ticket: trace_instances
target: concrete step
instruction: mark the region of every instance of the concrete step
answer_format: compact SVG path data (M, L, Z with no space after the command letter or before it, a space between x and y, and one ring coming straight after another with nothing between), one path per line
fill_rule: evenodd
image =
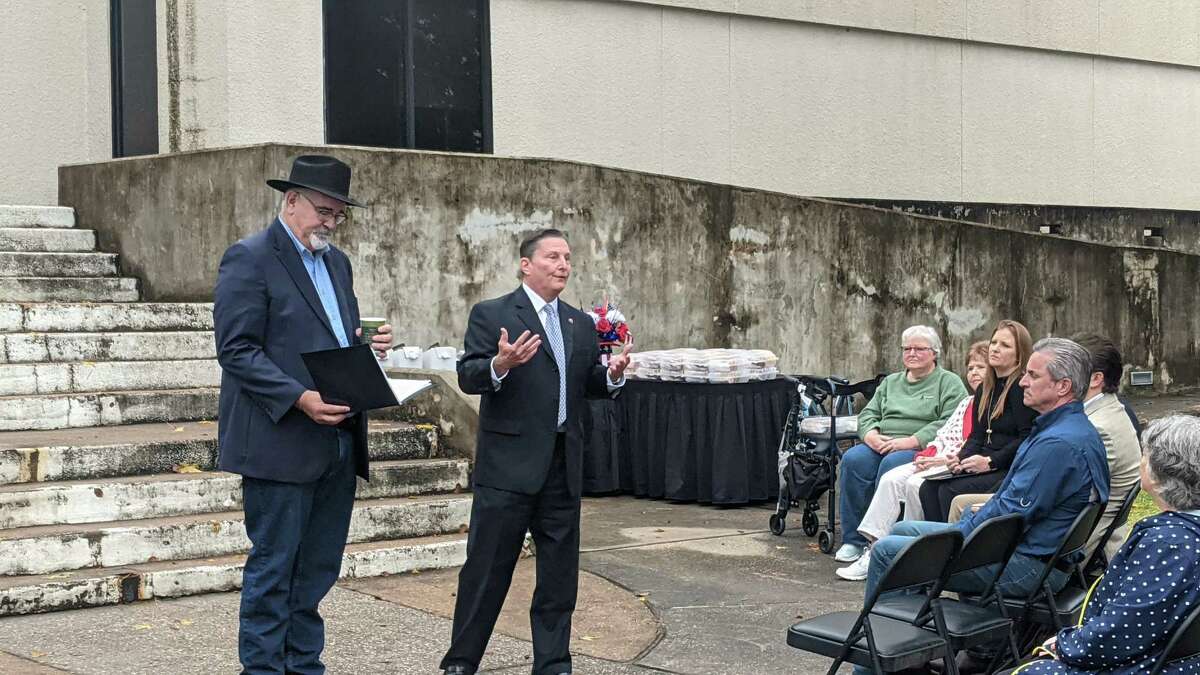
M44 228L6 228L0 228L0 251L29 252L83 252L94 251L96 247L96 236L93 230Z
M138 280L133 278L105 277L7 277L0 280L0 303L46 303L57 302L80 303L134 302L139 299Z
M0 397L0 431L18 431L42 429L57 429L134 424L146 422L188 421L213 419L217 416L219 391L215 388L80 394L60 394Z
M239 510L226 512L118 522L28 527L0 531L0 576L36 575L98 567L114 567L160 561L240 554L251 546L245 534L243 515ZM422 496L363 500L355 503L347 542L356 543L465 532L468 526L471 500L470 495Z
M0 333L39 332L162 331L193 331L212 330L212 303L130 303L126 304L66 302L24 305L0 302Z
M216 357L213 332L208 331L176 331L170 332L66 333L24 333L0 334L0 363L65 363L87 361L153 361L211 359Z
M22 484L0 486L0 529L132 520L220 512L242 508L241 476L222 472L201 472L197 473L171 473L113 479ZM371 463L370 481L360 482L356 494L359 499L391 498L436 493L460 493L468 488L469 462L464 459L420 459Z
M121 477L169 473L184 465L192 465L202 471L215 471L217 463L217 423L203 419L196 422L136 424L119 426L27 431L0 432L0 484L60 481L93 481ZM440 443L436 430L431 425L414 425L403 422L371 420L369 428L369 454L373 461L411 460L453 457L453 451Z
M0 577L0 617L128 603L144 600L180 597L205 593L234 591L241 588L244 556L236 555L99 568L32 576ZM461 566L466 558L466 534L454 534L347 545L340 574L343 579L365 578Z
M0 228L74 228L76 224L74 210L68 207L29 205L0 205Z
M0 251L0 277L68 277L72 278L85 277L111 277L117 274L117 254L94 252L17 252Z
M220 386L221 368L215 359L203 360L153 361L112 361L65 363L0 364L0 397L72 393L103 392L107 393L136 390L167 390Z

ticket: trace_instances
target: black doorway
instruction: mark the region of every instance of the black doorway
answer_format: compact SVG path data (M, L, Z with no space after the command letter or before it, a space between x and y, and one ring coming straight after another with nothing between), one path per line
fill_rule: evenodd
M110 49L112 112L112 152L114 158L158 153L159 144L157 86L157 53L155 0L110 0Z
M334 144L474 152L492 152L489 22L488 0L324 0L325 104L326 142Z

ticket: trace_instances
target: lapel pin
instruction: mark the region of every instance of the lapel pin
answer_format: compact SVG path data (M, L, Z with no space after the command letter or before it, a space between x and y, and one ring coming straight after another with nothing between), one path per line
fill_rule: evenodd
M568 323L573 324L573 317L569 317L568 319Z

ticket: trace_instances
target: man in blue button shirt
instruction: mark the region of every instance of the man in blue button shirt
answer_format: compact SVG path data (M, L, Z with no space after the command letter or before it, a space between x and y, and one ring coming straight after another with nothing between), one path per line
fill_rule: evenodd
M894 557L916 536L957 526L966 537L980 524L993 517L1016 513L1023 515L1026 528L1014 553L996 585L1002 595L1020 597L1029 593L1045 567L1046 559L1057 549L1074 520L1090 501L1108 501L1109 475L1106 453L1101 438L1084 413L1082 401L1087 391L1091 373L1091 356L1079 345L1063 338L1045 338L1035 344L1021 383L1025 403L1039 413L1029 436L1020 446L1010 470L992 498L978 511L955 524L920 521L902 521L872 548L865 595L870 597ZM948 589L959 592L982 592L995 573L994 568L955 575ZM1067 582L1067 575L1056 569L1049 574L1048 584L1057 592Z
M288 180L268 180L268 185L285 193L278 218L265 229L232 245L221 259L214 299L214 324L218 359L223 369L219 413L219 469L242 474L246 534L254 545L244 567L238 647L244 673L323 674L324 625L317 606L339 576L358 476L367 477L367 423L364 415L351 415L348 407L324 403L301 359L301 353L348 346L359 341L359 313L349 259L329 242L334 231L347 220L347 206L362 206L349 197L350 167L330 156L301 156L295 160ZM384 326L371 344L383 357L390 343L391 326Z

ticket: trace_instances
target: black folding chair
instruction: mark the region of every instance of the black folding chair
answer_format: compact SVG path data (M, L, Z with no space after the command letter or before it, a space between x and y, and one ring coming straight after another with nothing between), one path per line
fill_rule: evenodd
M1083 567L1084 575L1090 582L1103 575L1109 561L1105 552L1105 547L1107 543L1118 529L1127 522L1135 501L1140 491L1140 485L1136 483L1125 496L1125 500L1098 542L1097 546Z
M884 574L876 591L866 599L861 612L835 612L796 623L787 630L787 643L792 647L835 658L827 673L833 675L844 661L873 669L877 673L886 673L920 666L932 660L941 658L952 675L957 675L953 653L939 633L926 630L911 623L872 614L872 610L882 594L896 591L911 591L944 585L952 561L962 546L962 535L956 528L919 536L901 550ZM940 614L935 614L935 620L940 621Z
M947 586L953 587L954 575L995 565L996 572L978 599L969 602L931 595L924 597L912 595L881 600L873 607L872 613L934 630L940 625L945 627L938 634L948 641L953 652L1001 640L1007 641L1012 659L1018 661L1020 656L1011 621L996 589L996 584L1020 540L1025 525L1021 514L1010 514L989 519L974 529L949 567ZM943 620L935 621L940 611Z
M1058 548L1047 561L1035 587L1025 598L1003 598L1002 602L1019 629L1025 628L1025 639L1021 641L1022 647L1027 646L1037 638L1038 627L1047 627L1056 632L1065 626L1076 623L1087 597L1088 587L1082 573L1082 561L1071 563L1070 559L1081 553L1103 510L1105 503L1091 502L1078 515ZM1054 593L1049 584L1050 571L1057 568L1066 571L1073 578L1059 591Z
M1159 657L1149 675L1157 675L1163 672L1166 666L1173 662L1193 657L1200 656L1200 607L1197 607L1187 616L1168 642L1163 654Z

